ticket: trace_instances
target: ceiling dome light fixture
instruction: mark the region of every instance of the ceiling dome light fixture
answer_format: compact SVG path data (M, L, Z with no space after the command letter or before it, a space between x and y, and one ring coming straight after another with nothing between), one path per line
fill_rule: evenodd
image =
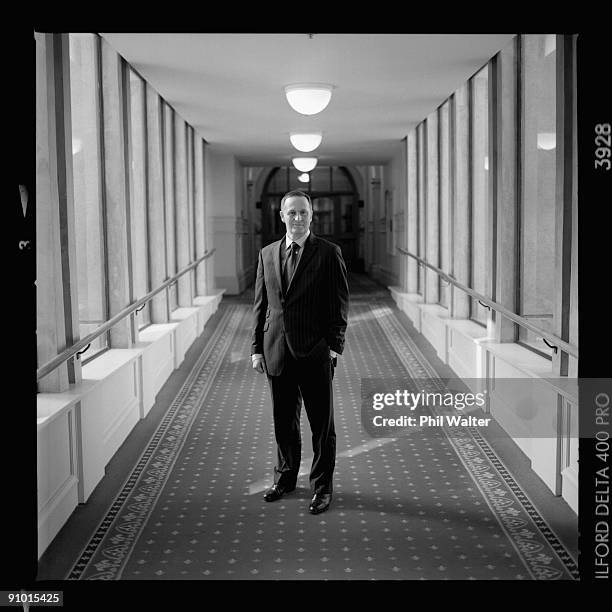
M290 133L290 140L293 146L299 151L308 153L313 151L321 144L322 138L322 133Z
M298 180L303 183L308 183L310 180L310 175L307 173L303 173L297 176Z
M313 115L318 113L325 109L331 100L333 86L324 84L295 84L285 86L285 94L288 102L293 109L300 114L309 115Z
M316 157L295 157L297 158L292 158L292 162L296 169L301 172L306 173L312 171L316 167L318 160Z

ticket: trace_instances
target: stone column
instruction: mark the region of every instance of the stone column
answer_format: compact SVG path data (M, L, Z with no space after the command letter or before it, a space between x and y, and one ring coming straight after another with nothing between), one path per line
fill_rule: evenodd
M366 255L366 271L371 274L376 273L377 258L376 254L379 219L380 211L379 211L381 191L381 181L377 174L377 166L368 166L368 205L366 231L367 250Z
M402 139L401 156L401 165L400 170L401 180L397 190L399 200L397 208L398 213L394 219L394 243L396 247L399 246L406 248L407 244L407 185L407 177L408 173L407 164L407 138ZM408 280L407 278L408 262L408 257L399 253L396 248L393 253L394 259L399 262L399 283L402 292L406 292Z
M58 169L58 155L64 155L63 148L58 151L57 130L63 128L56 123L56 111L62 112L57 108L56 86L61 77L61 71L54 57L57 44L61 45L58 35L35 33L36 55L36 286L37 308L37 355L39 368L66 348L66 324L64 316L64 295L62 289L62 260L61 253ZM64 363L38 382L39 392L59 392L67 390L69 385L68 365Z
M415 128L408 135L406 144L407 150L407 250L412 253L416 254L418 250L418 210L417 187L417 134ZM407 293L417 293L418 289L418 263L411 257L404 256L406 260L407 268Z
M177 266L179 271L186 267L190 262L189 217L189 205L187 159L187 142L186 125L183 119L174 113L175 137L175 203L176 237ZM178 280L178 307L188 307L192 305L192 299L190 274L185 274Z
M574 157L572 165L572 182L571 247L571 270L570 293L569 334L569 343L578 346L578 322L578 271L578 203L577 190L578 168L577 161ZM571 71L572 77L569 82L572 88L572 103L573 107L572 126L572 150L577 152L577 116L576 105L577 99L576 76L576 49L577 35L572 35ZM578 378L578 361L576 357L570 356L568 366L568 377Z
M418 249L417 254L422 258L426 259L426 225L427 223L426 210L426 125L423 121L417 128L417 176L418 212ZM418 290L425 301L427 292L426 287L427 277L424 266L419 265L418 272Z
M205 220L205 230L206 236L205 245L207 250L210 251L216 247L214 236L214 199L211 186L213 178L213 174L211 168L211 154L209 145L205 145L204 152L204 175L205 179L204 184ZM216 287L215 270L215 265L217 254L216 249L214 254L205 260L206 282L206 290L209 295L214 293Z
M208 179L206 183L207 201L211 208L215 251L214 262L215 285L226 290L228 294L237 294L243 291L249 280L242 267L241 241L247 231L245 221L241 216L242 184L242 172L233 155L207 149L207 173Z
M166 280L164 194L162 156L162 134L160 97L147 82L146 92L147 160L147 185L149 264L151 289L157 288ZM165 292L161 292L154 297L151 303L151 323L163 323L169 320L168 306Z
M194 209L195 199L194 172L194 129L187 123L187 192L188 208L189 264L195 260L195 213ZM188 274L190 286L190 290L192 298L196 295L196 271L192 268Z
M79 322L77 266L74 208L74 189L73 182L70 71L69 39L68 34L54 34L52 43L54 60L54 88L55 136L58 195L57 205L59 214L59 232L61 255L61 285L63 292L63 306L65 339L63 348L73 345L80 339ZM72 359L67 362L69 383L76 383L81 381L81 369L80 360Z
M166 279L171 277L177 272L176 253L176 230L175 201L174 142L174 112L170 106L164 103L163 107L164 127L164 145L163 149L164 161L164 193L166 240ZM168 307L170 313L173 303L170 299L171 295L176 295L177 285L172 285L168 290Z
M517 66L516 38L514 43L508 46L498 54L493 74L493 83L497 88L494 112L495 129L491 135L490 166L496 174L496 180L491 181L495 189L493 193L496 220L495 227L497 248L496 249L493 294L493 299L511 311L515 312L518 275L516 267L517 255L517 211L518 207L517 174L517 90L516 86ZM516 324L508 319L494 312L492 335L497 342L514 342L516 338Z
M256 276L257 251L255 247L255 219L256 211L255 206L256 202L255 193L254 167L249 167L244 169L245 179L245 207L247 222L247 228L248 232L247 236L245 253L249 265L253 265L253 269L248 284L252 284Z
M439 267L439 175L438 169L439 165L438 154L438 115L436 110L427 117L426 126L426 136L427 140L426 151L427 168L426 173L426 237L425 258L430 264ZM439 298L439 276L432 270L426 268L426 292L424 296L424 303L437 303Z
M571 301L572 277L572 237L574 233L572 225L577 198L576 144L575 125L576 121L575 106L575 73L574 50L575 40L573 36L556 35L556 75L557 79L556 130L557 134L556 147L555 236L555 277L554 334L566 341L570 340L570 321L577 323L576 313L570 313L570 306L576 307ZM553 356L553 372L558 376L567 376L569 368L569 355L557 349ZM576 370L576 364L572 364L572 370Z
M454 98L455 102L454 107L455 114L454 129L455 134L454 161L455 168L454 183L453 229L454 233L453 250L453 277L464 285L469 286L470 273L469 264L469 215L470 181L469 120L469 106L468 83L464 83L455 93ZM465 292L455 289L453 293L453 317L463 319L469 318L469 297Z
M129 234L129 220L127 214L127 207L129 200L129 169L127 165L127 125L128 117L123 60L109 44L102 38L101 43L102 84L103 96L103 145L104 183L103 187L105 199L108 279L108 289L109 319L114 316L129 305L132 299L131 280L131 259L128 246ZM126 317L110 330L110 347L115 348L129 348L133 345L135 337L133 317Z
M195 241L196 258L203 256L206 250L206 230L205 223L206 219L205 200L205 181L204 152L205 142L196 134L195 143ZM208 295L206 273L206 260L196 267L196 295L203 296Z
M450 133L450 113L451 103L448 99L439 111L439 143L440 149L439 153L440 201L440 224L439 228L440 244L440 268L448 274L450 273L452 241L452 230L450 220L451 208L450 204L452 191L451 186L450 151L451 144ZM451 290L446 281L442 281L440 288L440 299L444 301L445 307L450 310L450 298Z

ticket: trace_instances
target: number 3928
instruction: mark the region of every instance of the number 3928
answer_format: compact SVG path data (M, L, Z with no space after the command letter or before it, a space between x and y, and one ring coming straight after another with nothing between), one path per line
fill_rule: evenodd
M612 165L611 159L611 147L612 143L611 130L611 125L608 123L603 123L595 125L595 146L596 144L595 155L596 159L594 160L596 169L601 168L606 170L610 170Z

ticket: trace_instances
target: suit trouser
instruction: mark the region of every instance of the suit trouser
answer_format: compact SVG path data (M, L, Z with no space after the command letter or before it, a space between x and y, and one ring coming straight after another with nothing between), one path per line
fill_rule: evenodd
M277 464L274 469L274 483L289 489L295 486L299 470L301 458L300 421L302 398L312 433L313 459L310 474L310 485L313 493L332 493L336 450L336 439L333 416L332 364L329 358L317 363L295 360L287 349L283 372L278 376L267 376L272 392L274 427L277 444Z

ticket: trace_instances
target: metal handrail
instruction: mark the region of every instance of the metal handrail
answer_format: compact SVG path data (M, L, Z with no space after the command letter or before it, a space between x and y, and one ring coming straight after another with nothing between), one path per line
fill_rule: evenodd
M213 254L217 250L213 248L202 256L190 264L156 288L135 302L118 313L110 319L98 327L92 332L37 369L37 381L39 380L61 365L98 337L113 327L127 316L147 303L156 295L174 283L181 277Z
M412 257L420 263L435 272L445 280L488 306L505 317L537 334L544 339L552 343L564 352L578 358L578 347L564 341L554 334L542 330L530 323L524 318L512 312L503 306L457 281L437 267L429 263L420 257L400 247L395 247L403 254Z

